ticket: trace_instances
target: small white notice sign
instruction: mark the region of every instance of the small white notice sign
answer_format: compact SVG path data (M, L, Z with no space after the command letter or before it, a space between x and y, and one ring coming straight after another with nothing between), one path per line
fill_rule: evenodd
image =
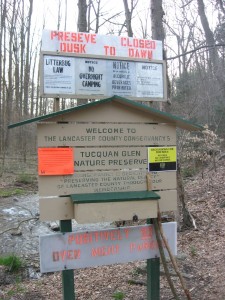
M63 56L65 57L57 56L44 56L44 93L47 94L75 94L74 69L74 59L75 58Z
M76 93L82 95L86 95L87 91L92 95L98 94L99 95L104 95L107 93L106 84L106 68L107 68L105 60L82 58L76 58L75 65L76 72L75 73L75 77Z
M139 97L150 97L163 98L163 78L162 74L163 74L162 64L151 63L145 63L140 62L136 63L136 96Z
M153 225L144 225L140 226L123 227L96 231L77 231L69 233L59 233L42 236L40 238L40 269L42 273L58 271L69 269L75 269L120 263L124 263L138 260L142 260L159 257L159 251L157 242L153 228ZM175 222L163 223L164 233L173 255L177 255L177 223ZM166 249L165 254L167 255Z

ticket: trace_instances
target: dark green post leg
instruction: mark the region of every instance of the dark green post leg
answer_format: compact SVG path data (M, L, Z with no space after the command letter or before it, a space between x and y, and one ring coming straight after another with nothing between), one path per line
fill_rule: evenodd
M63 270L62 273L62 281L63 295L63 299L66 300L75 300L75 296L74 279L74 271L72 270ZM65 232L71 232L72 230L72 221L70 220L61 220L60 223L60 230L62 233Z
M160 298L160 258L156 257L158 258L148 259L147 262L147 300L159 300ZM149 219L147 219L147 224L151 224L151 220Z
M158 258L154 258L152 259L148 259L147 262L147 300L159 300L160 298L160 259Z

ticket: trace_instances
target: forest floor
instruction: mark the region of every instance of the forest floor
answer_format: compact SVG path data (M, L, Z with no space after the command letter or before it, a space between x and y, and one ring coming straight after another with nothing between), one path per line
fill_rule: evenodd
M184 278L193 300L225 300L225 243L225 159L221 159L217 164L217 170L208 168L204 170L204 175L202 179L202 174L192 177L185 181L185 188L187 200L187 205L196 222L197 229L191 228L183 228L178 234L178 256L177 261L180 271L184 274ZM146 261L136 262L76 270L74 271L76 300L108 300L113 299L136 300L146 300ZM61 273L59 272L44 274L33 279L23 276L19 273L12 275L8 273L7 268L0 266L0 300L55 300L62 299L62 290ZM160 299L169 300L174 299L162 269L160 283ZM177 290L180 300L186 299L184 292L182 290L178 277L172 275L172 279ZM39 275L38 255L34 254L27 263L27 267L32 266ZM0 180L0 189L9 185L9 177L3 176ZM29 192L35 191L36 187L29 186ZM0 203L6 199L0 197ZM7 276L11 280L6 281Z

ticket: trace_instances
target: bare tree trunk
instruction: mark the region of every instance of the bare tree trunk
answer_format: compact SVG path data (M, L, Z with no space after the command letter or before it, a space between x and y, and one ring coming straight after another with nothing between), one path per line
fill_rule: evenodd
M220 9L223 13L225 16L225 12L224 1L222 0L217 0L218 6L219 4Z
M27 19L28 19L26 31L27 31L26 50L25 68L24 73L24 115L26 118L29 114L29 98L30 78L30 42L31 24L31 20L33 9L33 0L29 0L29 5L30 3L29 10L29 11ZM23 148L22 146L23 154L23 158L24 162L26 162L27 156L27 134L24 132L23 136ZM24 131L26 130L26 128L24 128Z
M26 51L25 69L24 78L24 114L26 118L28 115L29 110L28 107L29 90L30 78L30 36L31 24L31 20L33 8L33 0L29 0L30 4L29 11L27 19L28 19L28 22L26 30L27 32Z
M215 77L219 85L220 89L220 96L223 100L225 96L225 80L224 67L219 57L217 49L215 46L215 40L214 35L211 29L210 29L208 20L205 11L205 5L203 0L197 0L198 6L198 12L204 32L207 45L209 46L209 59L210 57L209 66L211 67L212 73Z
M0 11L1 15L0 24L1 24L0 31L0 77L4 76L3 75L3 48L3 35L5 31L5 27L6 11L6 5L7 1L3 1L1 0L1 4ZM3 102L4 104L3 95L3 90L2 92L3 87L2 80L0 83L0 154L3 150L4 132L3 128L4 124L3 118L4 118L4 109Z
M95 33L98 33L99 28L99 24L100 12L100 4L101 0L98 0L97 3L96 19Z
M86 0L78 0L78 8L79 12L78 19L78 31L81 32L87 32L87 4ZM89 101L86 99L77 99L77 106L79 106L87 103Z
M58 16L57 25L57 29L59 32L61 21L61 0L59 0L58 5Z
M19 102L20 96L20 63L19 65L20 59L18 51L19 47L18 42L18 40L16 36L14 39L14 50L15 68L15 75L14 73L15 81L15 104L16 112L18 115L18 117L21 116L20 113L21 112L20 107L20 100Z
M162 5L162 0L151 0L151 23L152 35L152 39L159 40L161 40L164 44L164 37L165 39L163 24L163 17L164 13Z
M66 31L67 25L67 0L65 0L65 18L64 22L65 20L64 27L64 31Z
M87 32L87 20L86 16L87 12L87 5L86 0L78 0L78 8L79 12L78 19L78 31L81 32Z
M184 186L182 176L180 166L178 162L177 167L177 182L178 200L178 206L177 213L178 213L176 218L178 225L178 229L181 229L181 221L180 219L182 214L183 218L183 224L188 227L192 227L192 223L189 211L188 210L186 203Z
M127 0L123 0L124 4L125 13L126 21L127 32L129 37L133 37L133 32L131 23L132 17L132 10L130 11L129 9Z
M39 63L38 72L36 84L36 107L35 116L38 117L36 116L41 115L42 107L42 96L41 98L39 93L40 81L40 61Z
M20 100L19 98L20 104L20 114L22 117L23 113L23 97L24 93L23 89L24 71L24 67L25 63L24 59L25 47L25 30L24 5L24 1L22 1L22 5L21 20L20 37ZM22 135L21 138L22 140Z
M87 31L90 32L91 28L91 10L92 0L89 0L87 12Z
M6 70L6 48L7 50L6 43L6 23L5 26L3 28L3 46L2 44L3 49L2 54L3 54L2 59L3 60L2 67L2 144L2 152L5 153L5 139L6 129L5 129L7 125L6 116L6 100L7 90L7 86L6 81L7 83L6 75L7 71ZM6 16L5 16L4 21L5 23L6 17ZM7 13L6 10L5 13Z
M163 22L163 17L165 13L164 13L162 4L162 0L151 0L151 23L152 35L152 39L159 40L163 41L162 42L163 48L163 59L166 60L166 52L164 48L165 32L164 33ZM170 97L170 82L168 74L168 69L166 73L167 85L167 90L168 100ZM163 108L162 103L160 103L160 110L165 109L163 110L169 111L169 107L167 104L169 103L170 105L170 101L168 101L164 106Z
M13 3L12 10L12 14L9 35L8 56L9 61L8 62L8 83L6 97L6 122L8 125L11 121L13 109L13 59L13 42L15 31L15 26L14 28L16 21L16 0L14 0ZM6 126L5 128L5 139L4 141L5 145L5 149L8 148L9 144L9 132Z
M7 13L6 9L6 5L7 1L3 1L1 0L1 17L0 22L1 20L0 37L0 79L1 77L0 84L0 157L1 161L0 172L0 177L2 176L4 172L5 162L5 146L4 142L5 138L5 120L4 116L5 108L5 74L5 69L4 56L6 51L5 48L5 34L6 28L5 24Z
M204 1L202 0L197 0L198 6L198 12L201 22L205 35L207 45L210 47L209 52L211 61L214 67L218 64L218 59L219 59L217 50L215 46L215 41L213 33L210 28L208 20L206 16L205 9Z
M34 58L34 63L32 72L31 85L31 93L30 97L31 101L30 108L31 106L30 111L31 118L32 117L36 116L35 115L35 95L34 97L35 93L35 76L36 66L36 62L38 61L37 57L38 59L38 52L36 47Z

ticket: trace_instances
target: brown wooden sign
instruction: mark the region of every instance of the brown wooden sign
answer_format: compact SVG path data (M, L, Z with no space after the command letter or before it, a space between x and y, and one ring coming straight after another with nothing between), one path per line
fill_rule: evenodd
M119 146L135 146L158 145L176 145L176 132L174 126L155 124L98 124L94 123L84 124L61 124L52 123L48 124L38 124L38 147L69 146Z
M130 170L125 171L105 171L83 172L76 172L71 176L39 176L39 196L48 196L69 195L75 193L90 193L113 192L138 191L145 190L147 189L146 177L147 170ZM152 172L151 174L152 190L167 190L176 189L176 172L170 172L168 175L168 172Z
M45 122L38 124L38 147L44 149L72 149L73 155L73 174L58 174L47 176L39 175L40 213L41 220L68 219L74 218L79 222L83 223L88 222L111 221L122 219L131 219L136 210L140 218L156 217L157 201L159 201L161 211L177 210L176 171L163 171L157 172L149 170L149 149L176 147L176 128L168 117L163 123L163 115L148 114L142 109L136 110L131 106L127 106L117 102L103 103L92 110L91 106L87 108L79 108L79 112L75 110L58 116L56 114ZM145 191L150 188L161 196L161 200L142 201L138 199L131 204L125 199L120 202L95 203L81 204L71 203L71 195L81 194L122 193ZM150 187L147 185L147 172L150 176Z

